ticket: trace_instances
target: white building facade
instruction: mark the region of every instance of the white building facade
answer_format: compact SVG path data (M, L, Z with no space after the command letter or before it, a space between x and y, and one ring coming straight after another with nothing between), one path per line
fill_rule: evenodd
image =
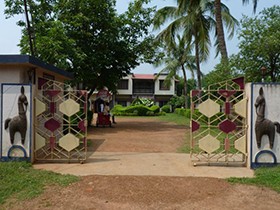
M169 101L172 96L176 95L176 79L171 79L170 85L166 85L164 81L168 75L162 74L159 75L155 74L130 74L123 78L122 78L117 87L117 93L115 97L115 103L120 104L124 106L129 106L134 99L139 98L148 98L154 100L156 105L163 106Z

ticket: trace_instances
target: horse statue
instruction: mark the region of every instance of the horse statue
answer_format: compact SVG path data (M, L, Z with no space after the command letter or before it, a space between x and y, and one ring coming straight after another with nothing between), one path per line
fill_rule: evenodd
M269 139L270 148L272 149L274 144L275 134L275 125L279 134L280 132L280 124L277 122L273 122L270 120L265 118L265 106L266 104L264 96L263 88L261 87L259 90L259 95L256 100L255 103L255 108L257 116L257 118L255 124L255 130L257 145L260 150L262 137L263 135L267 135Z
M9 128L10 138L11 145L12 144L14 144L14 137L16 132L19 132L21 136L21 142L23 146L25 142L26 133L27 129L27 121L26 114L28 103L27 98L24 93L25 91L23 85L21 88L21 94L18 98L18 116L12 117L14 118L9 118L5 120L5 129Z

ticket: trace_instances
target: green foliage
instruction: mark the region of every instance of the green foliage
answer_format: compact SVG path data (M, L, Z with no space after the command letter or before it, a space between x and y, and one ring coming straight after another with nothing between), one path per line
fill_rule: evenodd
M172 96L168 103L170 105L174 108L184 107L185 101L185 96L181 95L181 96L174 95L176 96Z
M280 193L280 167L278 166L276 167L270 167L266 168L266 167L259 168L255 170L255 177L253 178L229 178L228 181L232 183L238 183L245 184L254 185L271 188L272 189Z
M132 106L137 105L142 105L147 106L149 107L154 105L154 101L152 99L144 98L136 98L136 100L135 98L131 104Z
M93 89L105 86L114 91L118 80L128 73L143 61L152 59L154 49L153 36L149 33L149 29L152 19L154 8L144 7L150 0L137 0L130 3L128 9L125 13L118 15L115 8L115 0L111 1L97 0L64 0L58 1L50 0L46 1L36 0L29 0L27 2L31 19L32 35L36 37L36 45L35 56L46 62L54 65L58 67L74 73L75 77L73 82L79 82L84 84L84 88L89 88ZM16 0L5 0L6 5L5 14L10 17L16 14L24 14L23 1ZM18 24L22 29L22 37L20 43L21 54L30 54L28 35L26 29L26 23L22 21Z
M165 105L161 107L161 110L166 113L170 113L171 112L170 107L170 105Z
M165 115L159 116L157 118L163 121L172 122L177 124L178 125L190 126L189 125L190 119L184 116L176 114L177 113L166 113Z
M280 81L280 54L279 56L280 48L280 30L279 32L280 24L280 6L273 6L273 7L265 9L259 13L259 15L253 18L251 18L244 16L241 21L242 28L239 36L240 42L239 46L240 52L233 57L234 65L244 73L246 77L246 81L253 82L257 82L261 81L262 76L265 76L265 81ZM266 67L267 70L264 75L262 75L261 67Z
M69 175L62 175L57 173L46 171L33 169L31 163L21 162L0 162L0 204L5 202L5 200L11 197L14 197L18 199L29 199L35 197L39 195L43 192L45 185L57 184L62 186L66 186L74 182L79 180L79 178L75 176Z
M160 107L156 105L154 105L150 107L150 110L155 113L159 113L160 109Z
M213 71L211 71L206 75L203 78L203 86L206 90L210 84L212 87L213 85L218 83L222 81L225 81L229 79L236 78L240 76L243 76L243 72L237 69L235 65L234 55L233 57L232 55L229 59L227 64L223 63L220 63L215 66Z
M127 113L134 113L139 116L146 116L146 114L149 110L150 111L148 107L143 105L136 105L132 106L128 106L126 110Z
M180 108L176 108L175 111L175 113L179 115L184 116L190 119L191 115L191 113L190 109Z
M150 107L142 105L136 105L125 107L120 106L122 105L117 105L110 111L116 116L152 116L159 115L160 107L155 105L154 105Z
M167 6L157 11L154 18L154 28L158 29L168 22L171 22L164 30L160 32L157 38L167 46L167 51L174 55L174 60L178 60L180 62L170 62L172 68L182 66L187 62L195 63L197 74L198 88L201 89L201 78L202 74L200 68L200 63L209 57L210 37L210 31L213 29L218 29L216 22L213 18L216 14L216 1L190 1L185 0L181 1L177 1L178 7ZM221 9L221 15L225 26L231 35L235 28L237 21L230 15L229 10L224 4L220 3ZM184 47L186 47L184 53L182 46L177 46L177 43L181 42L178 36L178 32L182 35ZM195 62L187 55L191 52L190 49L195 52ZM216 30L215 36L216 42L215 47L221 47L217 39L218 30ZM179 53L174 53L176 51Z
M114 106L111 110L111 111L115 116L119 116L124 115L126 107L124 107L121 105L118 104Z

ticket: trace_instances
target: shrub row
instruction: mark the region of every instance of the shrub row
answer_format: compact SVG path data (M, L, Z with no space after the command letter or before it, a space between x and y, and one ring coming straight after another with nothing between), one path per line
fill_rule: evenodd
M161 110L166 113L170 113L171 112L170 105L165 105L161 107Z
M220 112L213 116L209 119L201 113L196 109L194 112L195 117L193 118L195 119L199 118L201 120L198 120L205 123L209 121L208 120L212 123L211 124L216 126L221 122L227 118L223 112ZM189 109L180 108L176 108L175 111L176 114L184 116L190 119L191 117L191 110Z
M152 116L159 115L160 109L160 107L156 105L154 105L150 107L142 105L136 105L132 106L124 107L120 105L116 105L111 111L116 116Z

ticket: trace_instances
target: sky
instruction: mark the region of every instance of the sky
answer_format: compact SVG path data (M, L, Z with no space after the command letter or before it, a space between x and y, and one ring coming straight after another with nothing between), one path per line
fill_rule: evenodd
M19 54L20 52L18 45L20 40L21 35L21 31L20 27L16 25L16 22L20 20L25 20L24 15L20 15L12 18L6 19L4 13L5 6L4 4L4 0L0 0L0 54ZM242 0L224 0L223 3L227 5L230 10L230 12L237 20L241 19L243 14L252 17L254 16L253 11L253 7L251 3L253 0L247 5L242 6ZM207 62L201 64L202 73L206 74L213 69L214 66L219 63L220 57L215 58L215 49L211 48L210 52L210 56ZM131 72L136 73L144 73L142 74L158 73L162 67L156 69L153 65L147 64L142 64ZM239 41L236 33L233 39L230 40L226 39L227 49L229 55L238 53L238 45ZM274 5L280 5L280 0L259 0L257 9L256 14L265 8L270 7ZM165 6L176 6L176 0L152 0L149 6L157 6L157 10ZM127 9L128 3L132 0L117 0L116 8L119 13L123 13ZM156 30L155 34L159 33Z

